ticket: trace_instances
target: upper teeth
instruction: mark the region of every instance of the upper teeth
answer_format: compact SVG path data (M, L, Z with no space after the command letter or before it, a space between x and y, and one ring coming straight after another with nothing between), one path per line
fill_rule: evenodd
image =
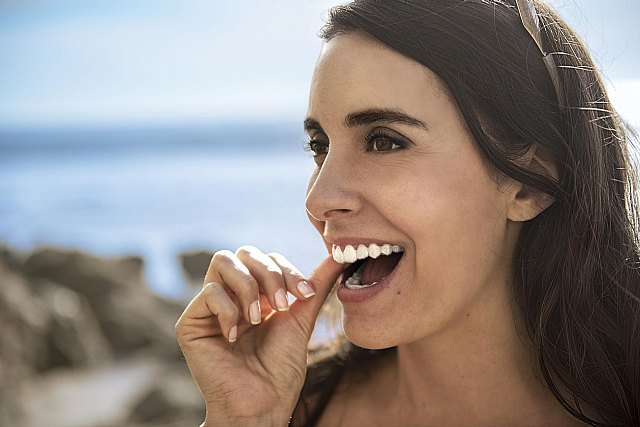
M366 257L376 258L380 256L380 254L387 255L398 252L402 252L405 250L399 245L386 244L380 245L372 243L367 246L360 244L355 248L351 245L346 245L343 250L340 246L332 245L332 255L334 260L340 264L349 263L353 263L357 260L368 258Z

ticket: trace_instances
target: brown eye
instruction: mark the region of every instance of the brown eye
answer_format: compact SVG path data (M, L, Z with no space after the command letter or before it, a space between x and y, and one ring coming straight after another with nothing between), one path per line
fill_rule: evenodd
M372 145L373 151L388 151L394 149L394 146L399 148L399 145L388 139L384 138L375 138L377 139L373 140Z
M329 143L328 139L324 135L320 133L315 135L308 140L304 142L304 150L313 153L313 158L316 164L320 165L328 152L329 147Z
M404 149L408 144L404 138L396 132L382 128L378 128L373 130L370 134L365 137L366 151L377 152L387 152Z
M327 154L328 150L329 142L328 144L328 139L321 134L316 134L304 143L304 150L307 151L313 152L314 156L315 157Z
M328 149L328 145L325 143L317 141L311 141L310 144L311 150L317 155L322 155L327 154Z

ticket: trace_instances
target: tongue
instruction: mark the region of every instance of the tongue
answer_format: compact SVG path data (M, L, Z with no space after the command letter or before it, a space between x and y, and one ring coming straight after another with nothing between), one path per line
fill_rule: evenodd
M361 280L361 284L364 285L371 284L375 282L379 282L392 272L399 261L403 254L401 251L397 253L393 253L387 256L381 254L377 259L368 258L364 267Z

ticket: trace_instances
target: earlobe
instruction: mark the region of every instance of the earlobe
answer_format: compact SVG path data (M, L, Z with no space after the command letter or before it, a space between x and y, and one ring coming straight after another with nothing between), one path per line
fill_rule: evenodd
M508 199L507 218L512 221L520 222L529 221L537 216L554 203L555 199L551 196L530 186L514 181L507 194ZM558 180L558 172L551 158L536 147L532 147L523 158L524 163L523 166L529 170L546 176L555 180Z

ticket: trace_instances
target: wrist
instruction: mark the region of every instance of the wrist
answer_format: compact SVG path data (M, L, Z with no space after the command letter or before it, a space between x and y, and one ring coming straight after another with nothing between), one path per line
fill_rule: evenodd
M279 413L276 411L270 414L266 414L262 416L249 418L243 417L234 418L234 419L220 417L208 411L207 410L204 422L198 427L287 427L291 418L290 414Z

